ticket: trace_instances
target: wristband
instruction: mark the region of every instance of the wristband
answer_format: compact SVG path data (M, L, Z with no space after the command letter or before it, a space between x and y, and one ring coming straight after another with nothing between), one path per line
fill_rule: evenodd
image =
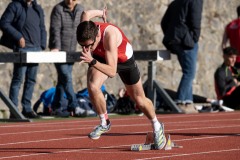
M89 64L90 66L94 66L97 62L96 58L95 60L94 58Z

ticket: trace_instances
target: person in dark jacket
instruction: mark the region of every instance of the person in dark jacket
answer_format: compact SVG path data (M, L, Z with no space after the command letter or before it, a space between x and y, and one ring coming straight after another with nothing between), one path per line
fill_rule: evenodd
M3 35L1 38L1 44L11 48L15 52L30 52L41 51L46 48L46 32L44 18L44 14L43 10L40 5L38 5L36 0L12 0L4 12L1 18L0 23L1 30L3 31ZM13 103L18 107L18 96L20 88L22 81L25 76L25 80L23 89L22 100L22 105L23 109L22 112L25 117L30 118L39 118L32 110L31 101L36 81L36 77L38 68L38 64L23 64L15 63L14 65L12 81L11 83L9 96ZM10 118L14 118L12 114L11 114Z
M76 51L77 41L76 34L76 30L79 23L80 23L81 15L84 9L82 5L78 4L75 0L64 0L56 5L53 9L51 14L50 33L49 43L49 47L51 51L63 51L72 52ZM55 115L61 117L68 117L70 112L65 111L64 113L61 108L64 103L64 93L66 93L68 101L68 110L74 112L76 116L81 116L85 111L79 107L72 83L72 73L73 63L54 63L58 74L58 80L56 88L56 92L53 103L53 107Z
M240 107L240 101L239 97L240 93L240 74L236 68L234 67L238 53L237 49L231 47L227 47L223 49L223 56L224 60L223 64L219 67L217 69L214 75L215 83L215 88L217 96L217 98L223 100L223 104L228 107L235 109L236 109Z
M200 36L201 26L202 9L203 5L203 0L174 0L169 6L161 21L161 26L164 34L163 43L167 49L176 54L181 67L183 75L182 76L177 92L176 102L179 108L183 110L183 112L188 113L197 113L196 109L194 108L193 101L192 86L193 80L195 76L198 50L198 41Z

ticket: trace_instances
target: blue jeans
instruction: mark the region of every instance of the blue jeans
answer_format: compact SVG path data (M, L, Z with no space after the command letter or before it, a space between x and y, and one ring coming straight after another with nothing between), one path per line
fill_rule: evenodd
M78 103L75 92L74 91L72 83L72 73L73 63L55 63L55 65L58 75L58 80L56 88L56 92L54 97L53 106L54 109L64 108L63 105L64 105L66 100L64 100L64 94L66 94L68 101L68 109L72 110L73 109L78 106Z
M192 85L196 72L196 67L198 51L198 43L196 43L193 48L194 49L186 50L180 50L177 53L178 60L182 69L182 73L183 73L179 86L177 92L176 102L179 103L193 103L193 96L192 89Z
M23 81L24 76L25 78L23 89L22 99L21 101L23 109L22 112L24 113L33 111L32 110L31 105L31 101L34 89L35 84L36 82L36 78L38 70L38 64L34 63L28 63L23 64L19 63L15 63L14 66L13 71L13 75L10 87L9 97L16 107L18 106L18 97L20 88ZM41 51L41 48L35 47L37 48L22 48L16 51L23 52L31 51L32 52L37 51Z

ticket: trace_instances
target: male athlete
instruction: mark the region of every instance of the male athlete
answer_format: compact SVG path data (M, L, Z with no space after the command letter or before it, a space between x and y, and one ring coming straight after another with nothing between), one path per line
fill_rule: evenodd
M121 30L114 25L107 23L93 22L89 20L95 17L102 17L104 22L106 22L106 9L103 10L94 10L84 11L82 15L81 22L77 29L77 41L82 46L82 50L81 62L90 64L89 65L87 76L87 86L92 104L96 107L96 111L100 118L100 125L95 128L89 135L89 138L94 139L99 139L102 134L110 130L111 125L106 109L106 102L100 88L109 77L112 78L118 73L125 86L128 93L131 98L152 123L155 149L162 149L166 143L166 139L164 133L164 125L158 121L155 112L152 102L147 98L145 96L140 77L140 73L137 65L134 59L132 46L127 38Z

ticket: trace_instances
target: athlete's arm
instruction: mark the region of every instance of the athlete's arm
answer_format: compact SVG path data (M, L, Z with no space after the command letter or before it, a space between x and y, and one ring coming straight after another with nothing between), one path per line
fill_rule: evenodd
M110 26L109 27L105 32L105 34L103 44L105 51L105 56L106 64L105 64L98 62L94 65L94 67L108 76L112 78L113 77L116 75L117 69L118 50L118 41L120 32L116 27Z
M103 44L105 51L105 56L106 64L111 68L110 70L111 72L109 73L113 76L115 76L117 71L117 67L118 53L118 40L119 36L118 36L120 31L115 27L111 26L108 26L110 27L106 30Z
M92 19L93 18L97 17L102 18L105 23L106 21L107 9L106 7L102 10L91 10L83 11L81 17L81 22L86 21L88 21Z

